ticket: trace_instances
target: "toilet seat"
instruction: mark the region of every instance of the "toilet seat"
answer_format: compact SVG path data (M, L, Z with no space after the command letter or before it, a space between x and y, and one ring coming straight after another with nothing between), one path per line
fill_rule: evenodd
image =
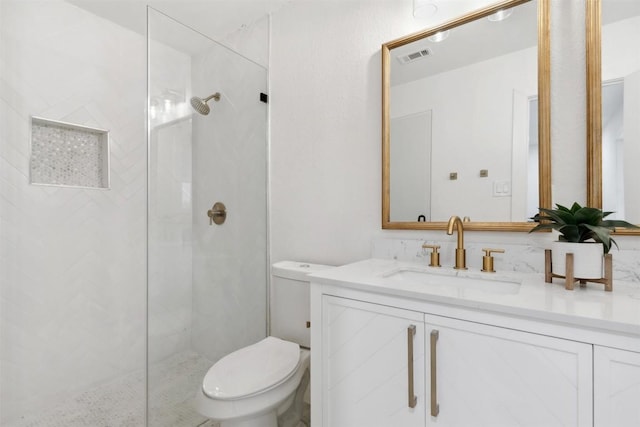
M222 358L210 368L204 379L202 389L209 398L221 400L231 400L240 399L263 392L280 384L287 380L295 373L300 361L300 349L298 344L272 337L268 337L257 343L240 349Z

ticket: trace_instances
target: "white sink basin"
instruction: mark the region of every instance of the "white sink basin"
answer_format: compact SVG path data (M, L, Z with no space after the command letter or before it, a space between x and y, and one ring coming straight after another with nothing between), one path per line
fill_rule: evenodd
M424 269L404 267L386 272L383 277L393 282L402 283L409 285L416 285L425 286L425 292L432 290L440 294L444 290L447 294L451 293L472 292L478 291L478 292L498 294L514 294L519 292L520 287L520 283L506 279L497 278L489 273L469 273L464 271L450 270Z

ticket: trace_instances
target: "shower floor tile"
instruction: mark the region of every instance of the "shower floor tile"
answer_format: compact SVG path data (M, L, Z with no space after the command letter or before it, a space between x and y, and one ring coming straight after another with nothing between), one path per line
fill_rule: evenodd
M145 378L144 372L136 372L79 394L66 400L55 408L42 413L25 416L19 421L9 424L5 427L144 427L144 400ZM192 400L200 382L211 365L210 361L192 352L184 352L152 366L149 373L149 427L209 427L216 426L200 415L193 409Z
M213 363L195 353L182 353L152 366L149 373L149 427L195 427L199 426L208 427L207 419L196 412L192 402L193 398L200 387L206 373Z

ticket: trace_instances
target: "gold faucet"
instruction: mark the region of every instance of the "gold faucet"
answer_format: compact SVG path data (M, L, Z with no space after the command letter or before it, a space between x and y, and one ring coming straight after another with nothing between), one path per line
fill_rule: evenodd
M456 226L457 232L457 247L455 253L456 254L455 269L466 270L466 258L464 246L464 234L463 223L458 216L452 216L449 220L447 227L447 234L452 235L454 230L454 226Z

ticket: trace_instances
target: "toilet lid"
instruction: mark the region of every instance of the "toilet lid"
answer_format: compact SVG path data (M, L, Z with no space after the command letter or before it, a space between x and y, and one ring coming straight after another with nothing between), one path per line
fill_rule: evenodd
M209 369L203 381L203 390L206 395L212 398L224 400L231 400L251 395L272 387L288 379L295 371L298 365L300 357L300 345L273 337L268 337L259 342L236 351L222 358Z

